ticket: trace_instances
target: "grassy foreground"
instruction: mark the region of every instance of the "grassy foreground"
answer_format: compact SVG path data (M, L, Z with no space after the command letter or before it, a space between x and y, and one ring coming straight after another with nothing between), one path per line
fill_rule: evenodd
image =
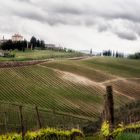
M140 140L140 134L136 133L125 133L121 135L115 140Z

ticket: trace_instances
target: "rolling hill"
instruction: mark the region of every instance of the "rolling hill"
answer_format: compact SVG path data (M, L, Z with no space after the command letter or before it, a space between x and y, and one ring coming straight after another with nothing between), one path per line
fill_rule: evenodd
M3 68L0 69L0 101L5 102L16 103L30 105L34 106L35 105L41 108L44 108L48 110L56 110L54 111L70 114L74 116L85 117L85 118L96 119L101 115L103 107L103 96L105 93L105 89L106 85L112 85L113 87L115 103L115 107L118 107L130 102L132 102L140 99L140 87L139 83L140 79L140 61L136 60L123 59L119 59L104 57L93 57L91 58L82 59L76 60L68 60L64 59L45 62L36 65L28 66L17 67Z

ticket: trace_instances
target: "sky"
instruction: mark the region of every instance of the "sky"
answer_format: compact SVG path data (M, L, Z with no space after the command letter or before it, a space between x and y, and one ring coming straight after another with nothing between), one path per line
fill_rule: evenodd
M77 50L89 50L92 48L93 52L97 52L109 49L116 51L128 53L140 52L140 1L138 0L0 0L0 37L11 38L12 34L18 33L24 36L28 40L30 40L31 36L35 36L37 38L45 40L46 43L51 43L65 47L70 48Z

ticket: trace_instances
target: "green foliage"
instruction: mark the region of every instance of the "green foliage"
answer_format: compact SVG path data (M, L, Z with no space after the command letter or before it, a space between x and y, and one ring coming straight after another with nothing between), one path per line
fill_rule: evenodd
M117 128L112 131L110 131L110 126L109 122L104 122L101 129L101 133L104 137L108 137L113 136L111 137L115 138L120 135L122 134L125 129L126 128L122 125L124 124L119 124Z
M77 129L73 129L69 131L68 130L62 131L64 130L59 130L51 128L46 128L48 129L42 129L38 131L34 132L27 132L25 135L24 140L79 140L84 137L83 133L79 130ZM0 136L0 140L22 140L22 138L20 134L12 133L14 134L9 134Z
M125 126L124 127L123 123L118 125L117 129L116 127L111 133L110 129L110 125L109 122L105 122L107 121L103 122L101 129L101 135L105 137L110 137L110 136L117 139L118 140L122 140L120 139L125 140L129 140L125 138L127 138L127 134L129 136L131 136L131 140L134 136L138 137L137 136L140 138L140 135L136 135L134 134L136 133L132 133L132 136L130 133L127 133L128 129L130 131L131 129L131 133L133 130L137 131L137 129L140 129L140 123L136 124L132 124ZM135 139L137 140L139 139Z
M116 138L116 140L140 140L140 134L136 133L132 133L128 132L127 133L123 133Z
M30 41L30 45L31 44L33 48L36 47L37 43L37 39L33 36L32 36Z
M29 46L30 48L33 47L32 49L44 49L45 47L45 41L43 40L36 39L36 37L32 36L30 40L28 48Z
M14 133L10 133L12 134L2 135L0 136L0 140L22 140L22 138L20 134Z
M132 124L125 126L123 126L120 130L121 133L118 135L116 135L116 140L139 140L140 138L140 134L136 132L140 129L140 123L136 124Z
M124 125L123 124L119 124L117 128L115 129L114 130L111 134L114 138L115 138L121 135L125 129Z
M22 41L20 41L12 42L12 40L9 40L1 44L1 49L4 50L13 50L17 49L21 51L24 51L27 46L27 41L26 40Z
M132 55L129 55L128 58L133 59L140 59L140 52L138 52Z
M109 122L105 121L106 122L103 122L101 129L101 136L102 134L105 138L106 137L110 135L110 127Z
M88 67L92 68L97 69L104 72L104 73L106 72L111 74L120 76L125 77L138 77L136 78L140 77L140 61L138 60L133 60L125 58L121 58L115 59L117 58L103 57L97 57L95 58L83 61L82 64L83 64Z

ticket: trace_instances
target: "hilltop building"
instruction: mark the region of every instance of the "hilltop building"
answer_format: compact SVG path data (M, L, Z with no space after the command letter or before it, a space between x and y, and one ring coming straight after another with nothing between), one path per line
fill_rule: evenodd
M56 47L55 44L45 44L45 48L52 48L52 49Z
M19 41L23 41L23 36L22 36L19 34L14 34L12 37L12 41L14 42Z

